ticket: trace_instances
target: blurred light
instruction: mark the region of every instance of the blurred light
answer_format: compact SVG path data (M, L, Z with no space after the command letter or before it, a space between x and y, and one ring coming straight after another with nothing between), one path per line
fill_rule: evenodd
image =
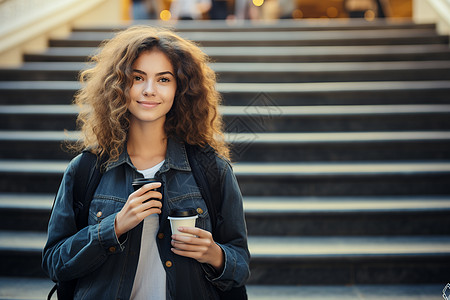
M298 9L295 9L292 13L292 17L295 19L299 19L303 17L303 13L302 10Z
M375 18L375 12L372 10L369 10L365 11L364 17L366 21L373 21Z
M259 6L258 7L263 5L264 4L264 0L254 0L252 1L255 6Z
M162 10L160 14L160 19L166 21L167 21L171 19L171 14L169 10Z
M332 6L327 8L327 16L331 18L336 18L338 16L339 12L337 8Z

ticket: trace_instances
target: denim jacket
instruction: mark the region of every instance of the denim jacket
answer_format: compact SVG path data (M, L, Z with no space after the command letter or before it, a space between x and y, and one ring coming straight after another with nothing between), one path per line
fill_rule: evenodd
M48 227L48 240L43 252L43 269L53 281L66 281L78 278L74 299L129 299L138 263L142 231L142 222L118 240L114 230L114 218L124 205L133 189L131 183L133 179L142 176L133 165L125 150L116 161L109 164L96 190L89 209L88 226L77 232L72 204L73 200L73 177L79 161L79 155L72 160L66 170L57 194ZM244 284L249 276L249 260L250 256L247 245L247 234L242 204L242 198L237 181L228 162L220 157L216 157L221 177L223 203L217 228L222 234L223 241L220 245L226 258L222 274L216 274L211 266L174 254L171 250L171 229L167 218L170 211L176 208L195 208L199 214L196 226L211 232L211 222L206 205L194 180L183 143L169 139L165 162L155 176L163 185L163 207L159 220L160 226L156 239L162 263L166 271L166 291L167 299L218 299L217 289L224 290Z

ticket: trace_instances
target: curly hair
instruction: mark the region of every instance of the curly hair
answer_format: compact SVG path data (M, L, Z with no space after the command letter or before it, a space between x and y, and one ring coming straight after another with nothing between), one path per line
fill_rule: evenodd
M194 145L204 146L209 144L221 155L229 159L229 149L224 139L222 118L218 112L218 107L221 102L220 93L215 89L216 79L216 73L208 66L209 57L194 43L178 36L171 31L147 26L134 26L116 34L112 39L103 43L101 51L90 59L96 66L81 72L80 77L82 87L75 96L75 102L80 108L77 123L81 129L83 137L75 148L79 150L87 148L99 156L108 154L108 163L116 160L125 148L130 121L130 115L128 108L130 101L129 92L133 83L132 70L132 65L142 52L154 49L158 49L167 55L174 68L177 85L173 106L166 116L164 127L167 136Z

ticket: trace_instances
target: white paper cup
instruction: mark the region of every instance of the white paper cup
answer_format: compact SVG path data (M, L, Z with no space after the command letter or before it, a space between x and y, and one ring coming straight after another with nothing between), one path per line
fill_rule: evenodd
M173 217L169 216L168 218L170 221L171 226L172 234L178 234L186 236L196 236L191 234L185 233L178 231L179 226L180 227L195 227L196 219L198 218L198 214L194 216L186 217Z

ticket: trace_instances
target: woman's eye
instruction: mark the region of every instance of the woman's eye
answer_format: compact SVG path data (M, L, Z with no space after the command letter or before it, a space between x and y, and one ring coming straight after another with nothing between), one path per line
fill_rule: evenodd
M139 81L143 80L144 79L140 76L134 76L134 80Z
M162 82L168 82L171 81L167 78L164 78L164 77L159 80Z

